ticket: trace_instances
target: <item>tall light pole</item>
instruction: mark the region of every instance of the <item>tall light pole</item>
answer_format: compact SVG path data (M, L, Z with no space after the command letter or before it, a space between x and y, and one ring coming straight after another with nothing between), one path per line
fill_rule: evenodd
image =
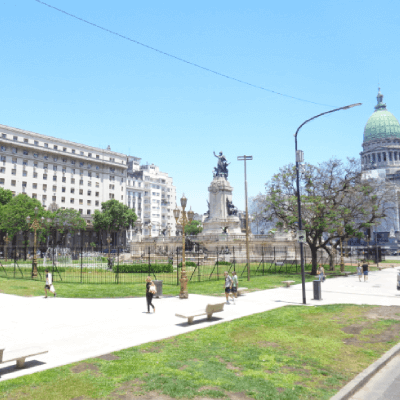
M186 213L185 209L187 204L187 198L183 195L180 200L182 209L182 214L180 218L180 211L177 207L173 211L174 216L177 224L181 224L182 228L182 257L181 278L180 280L181 284L180 288L181 288L179 296L182 299L188 299L187 281L188 281L186 274L185 249L185 227L188 223L192 221L194 216L194 212L190 209L190 211Z
M245 190L245 196L246 218L246 251L247 273L247 280L250 281L250 270L249 249L249 228L248 213L248 209L247 188L247 180L246 161L249 160L253 160L253 157L244 155L245 156L239 156L238 155L237 160L242 161L244 161L244 168Z
M307 120L300 125L297 129L295 135L294 133L295 141L296 167L296 184L297 192L298 214L298 228L300 232L302 229L301 204L300 190L299 177L299 165L303 160L303 152L297 148L297 136L300 129L307 123L321 116L341 110L349 109L356 106L360 106L362 104L360 103L350 105L331 110L317 115ZM301 269L302 279L302 288L303 304L306 304L305 283L304 257L303 248L303 242L300 242Z

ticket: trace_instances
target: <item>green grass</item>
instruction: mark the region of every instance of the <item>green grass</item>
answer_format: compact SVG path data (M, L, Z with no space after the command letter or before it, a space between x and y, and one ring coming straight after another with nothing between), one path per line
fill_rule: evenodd
M17 400L27 400L116 399L128 392L136 395L145 394L156 400L160 393L175 399L192 399L197 396L228 399L232 393L241 393L255 399L295 400L302 399L327 400L349 381L400 340L400 320L369 319L367 314L374 306L332 305L316 307L305 307L289 306L239 319L163 340L134 347L113 353L118 359L111 361L95 358L22 377L0 383L0 399ZM347 333L351 327L361 327L356 334ZM374 334L374 340L368 339Z

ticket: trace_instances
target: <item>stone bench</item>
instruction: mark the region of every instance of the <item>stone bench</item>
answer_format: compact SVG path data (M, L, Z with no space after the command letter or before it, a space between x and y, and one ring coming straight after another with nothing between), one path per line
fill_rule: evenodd
M34 356L41 354L47 353L48 351L41 347L34 346L36 347L31 347L18 350L8 351L4 354L4 349L0 349L0 364L9 362L16 361L16 368L24 368L26 358Z
M282 281L282 283L286 284L286 287L290 287L291 284L296 282L294 281Z
M278 261L280 262L275 262L275 266L280 266L280 267L284 266L284 262L282 261Z
M182 318L187 318L188 320L188 324L192 324L193 322L194 317L202 316L207 314L207 318L210 320L213 314L214 313L218 312L222 312L224 308L225 302L224 303L212 304L208 304L206 307L204 312L204 310L200 310L192 312L181 314L176 313L175 316Z
M237 289L237 294L238 296L242 295L247 292L248 288L244 287L241 287Z

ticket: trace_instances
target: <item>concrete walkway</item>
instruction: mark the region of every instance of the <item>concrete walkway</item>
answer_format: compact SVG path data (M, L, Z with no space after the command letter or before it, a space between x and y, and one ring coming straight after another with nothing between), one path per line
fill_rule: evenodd
M225 311L215 315L212 321L199 319L192 325L188 326L185 320L175 317L175 313L204 308L206 304L224 301L224 297L190 295L188 300L181 300L175 297L159 299L155 299L156 313L146 314L145 298L109 299L76 299L32 297L28 298L10 295L0 294L0 347L9 350L23 348L32 345L46 347L50 352L27 360L25 369L16 370L13 363L0 365L0 382L9 379L82 360L145 343L181 334L238 318L288 305L302 305L301 285L296 285L289 288L280 288L255 292L239 297L235 305L225 305ZM354 276L329 279L322 286L322 301L313 301L312 283L306 283L307 306L344 303L353 304L386 305L400 305L400 293L396 291L397 269L387 269L382 271L371 272L368 283L358 281L358 277ZM221 292L224 285L221 280Z

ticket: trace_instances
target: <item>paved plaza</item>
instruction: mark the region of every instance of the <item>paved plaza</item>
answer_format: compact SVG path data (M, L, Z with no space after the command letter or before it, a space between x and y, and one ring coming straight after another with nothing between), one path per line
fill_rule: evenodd
M176 297L168 297L154 300L156 313L146 314L146 298L102 299L79 299L31 297L22 297L0 294L1 323L0 328L1 347L10 350L33 346L43 346L50 352L26 360L26 369L16 370L15 363L4 364L0 366L1 381L90 358L145 343L181 334L245 316L266 311L287 305L302 305L301 284L289 287L258 291L239 297L235 305L225 305L225 311L215 315L211 321L201 318L196 319L193 325L188 326L186 320L176 317L174 313L197 310L203 308L209 303L223 302L225 297L190 295L188 300L181 300ZM397 268L389 268L381 271L370 272L369 282L359 282L358 276L341 277L329 279L322 284L322 301L313 301L312 282L306 284L307 305L311 306L342 303L347 304L362 304L388 306L393 305L400 306L400 292L396 290ZM223 289L223 281L221 281L221 294Z

